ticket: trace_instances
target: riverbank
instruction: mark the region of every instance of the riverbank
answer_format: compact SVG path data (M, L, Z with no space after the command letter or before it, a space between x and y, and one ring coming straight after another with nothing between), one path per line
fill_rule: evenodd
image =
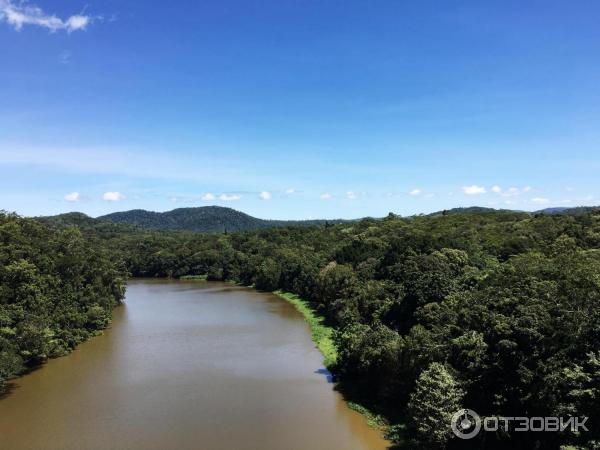
M40 448L51 450L80 449L101 450L118 441L122 447L134 450L159 450L167 448L197 448L199 443L205 449L274 450L385 450L388 446L379 432L370 428L362 417L347 408L343 399L316 369L321 367L322 355L313 343L305 322L292 307L273 295L218 282L177 281L151 278L129 280L125 306L115 311L113 324L103 336L90 340L69 356L51 361L47 366L18 380L14 390L0 402L0 432L3 448L14 450Z
M309 325L311 332L312 338L318 348L323 355L324 359L324 364L327 368L331 368L337 360L338 352L333 340L334 328L324 325L324 318L316 315L309 302L292 293L280 291L274 291L273 293L294 306L297 311L301 313L306 321Z
M293 293L277 290L273 294L289 303L302 315L309 326L312 339L318 349L323 356L323 364L328 370L333 370L338 357L338 350L333 339L334 328L324 324L325 318L318 315L312 307L309 301L304 299ZM348 408L360 414L366 418L369 427L379 430L388 436L395 432L397 427L391 426L386 418L381 415L375 413L363 405L348 399L344 399ZM193 275L180 278L183 280L195 280L206 281L206 275ZM253 289L256 289L254 285L244 285L231 279L231 283ZM392 438L399 440L397 435Z
M334 328L324 324L324 318L316 314L308 301L301 298L295 294L278 290L272 293L276 295L294 306L296 310L302 314L305 320L309 325L313 341L325 359L323 362L328 369L332 369L338 357L338 350L333 340ZM382 431L386 436L393 430L388 421L383 416L374 413L366 407L358 403L345 399L346 403L349 409L359 413L367 419L368 425L372 428Z

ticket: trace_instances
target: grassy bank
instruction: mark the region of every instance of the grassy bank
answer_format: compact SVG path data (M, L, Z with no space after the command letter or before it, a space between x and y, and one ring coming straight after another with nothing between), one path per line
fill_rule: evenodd
M336 362L337 356L337 350L334 344L332 337L334 329L323 324L324 318L317 316L311 307L308 301L302 299L294 294L281 291L276 291L273 293L285 300L294 306L304 317L310 327L313 340L324 357L324 365L329 368Z
M180 280L190 281L206 281L207 279L207 274L202 274L204 275L185 275L180 277Z
M336 362L338 353L332 338L334 328L327 326L323 324L324 318L317 315L311 307L309 302L301 298L294 294L281 291L276 291L273 293L291 304L304 316L310 327L313 340L324 357L324 365L330 369ZM388 439L393 436L389 433L395 433L397 427L391 427L388 421L382 416L374 413L367 408L358 403L351 401L347 401L348 407L364 416L367 420L369 426L382 431ZM392 437L399 441L398 435Z
M379 429L386 432L389 424L386 419L382 416L374 413L365 407L357 403L351 401L347 401L348 407L366 417L368 421L368 425L373 428Z

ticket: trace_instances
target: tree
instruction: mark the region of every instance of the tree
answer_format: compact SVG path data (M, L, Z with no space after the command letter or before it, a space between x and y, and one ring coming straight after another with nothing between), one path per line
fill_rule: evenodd
M416 434L417 441L428 449L444 449L452 434L451 429L451 418L460 408L460 404L464 394L453 377L445 366L439 363L432 363L418 378L415 389L410 398L408 408Z
M271 258L265 258L258 268L255 280L255 285L257 289L268 291L272 291L278 288L281 275L281 270L279 264Z

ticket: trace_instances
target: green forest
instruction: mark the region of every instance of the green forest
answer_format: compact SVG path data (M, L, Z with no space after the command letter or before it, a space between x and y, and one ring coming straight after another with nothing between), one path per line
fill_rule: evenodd
M73 350L77 345L107 326L113 309L124 297L127 273L122 262L103 247L91 245L76 226L67 226L59 230L52 230L32 219L25 219L9 214L0 214L0 389L6 386L6 380L33 368L51 357L61 356Z
M308 301L312 309L336 330L332 335L338 357L328 365L345 397L386 418L390 424L386 435L404 448L443 449L465 448L496 449L600 449L600 427L595 417L600 409L600 213L591 210L572 214L468 211L403 218L395 215L346 223L280 227L232 233L210 234L185 231L146 230L127 225L92 221L76 216L40 221L5 214L0 217L0 378L5 379L52 356L62 355L109 323L111 309L122 300L127 275L138 277L179 277L205 274L209 280L228 280L266 291L283 290ZM469 442L451 438L450 417L459 408L471 408L483 416L588 416L587 432L534 433L484 433Z
M182 230L208 232L226 232L241 231L286 226L299 226L322 225L326 223L343 223L343 220L328 221L324 220L299 220L295 221L285 220L268 220L256 218L230 208L215 206L180 208L165 212L157 212L142 210L135 210L113 213L93 219L83 216L89 221L107 221L115 223L134 225L146 228L165 230Z

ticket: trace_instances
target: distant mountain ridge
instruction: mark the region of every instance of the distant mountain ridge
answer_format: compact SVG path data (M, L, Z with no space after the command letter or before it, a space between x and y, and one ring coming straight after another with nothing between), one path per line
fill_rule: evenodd
M215 206L180 208L165 212L156 212L139 209L113 213L93 218L78 212L63 213L55 216L37 217L41 221L56 226L75 225L81 228L93 228L101 224L107 225L135 227L157 230L186 231L192 231L213 233L243 231L286 226L304 226L334 224L353 222L362 219L348 220L343 219L325 220L270 220L257 218L231 208ZM570 208L556 207L530 212L502 209L497 209L473 206L456 208L435 212L427 215L432 216L479 214L551 214L580 215L600 211L600 207L583 206Z
M539 213L550 214L557 214L580 215L585 214L593 212L600 211L600 206L580 206L576 207L552 207L541 210L535 212Z
M476 214L507 213L532 214L553 214L580 215L600 211L600 206L588 206L566 207L551 207L540 210L529 212L520 210L504 209L498 209L486 207L473 206L471 207L459 207L441 211L439 211L429 214L430 216L443 215Z
M252 230L284 226L305 226L341 223L346 221L341 219L329 220L272 220L260 219L230 208L215 206L206 206L203 207L180 208L165 212L156 212L139 209L113 213L98 217L97 220L138 226L143 228L165 230L182 230L204 232L228 232Z

